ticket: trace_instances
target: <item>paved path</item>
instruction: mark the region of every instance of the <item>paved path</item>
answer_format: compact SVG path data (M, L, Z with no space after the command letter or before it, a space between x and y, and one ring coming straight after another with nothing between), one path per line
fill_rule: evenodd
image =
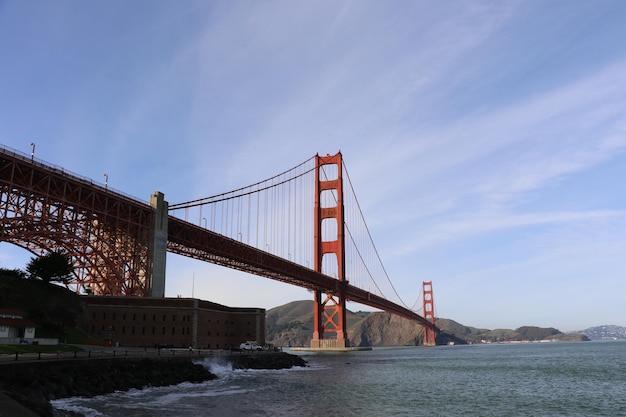
M15 363L15 361L22 362L82 359L114 358L169 357L189 357L234 356L242 354L263 354L267 352L263 351L240 351L218 350L178 348L165 348L159 349L151 348L121 347L105 347L85 345L74 345L77 347L84 350L75 352L43 353L20 353L16 359L16 354L0 354L0 364ZM4 417L0 413L0 417Z

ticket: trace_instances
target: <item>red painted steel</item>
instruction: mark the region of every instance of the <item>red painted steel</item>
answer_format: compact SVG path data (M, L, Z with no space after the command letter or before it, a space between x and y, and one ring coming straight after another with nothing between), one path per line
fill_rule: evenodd
M83 293L89 286L95 295L148 295L150 291L150 233L154 210L147 204L54 167L0 147L0 241L18 245L37 255L47 250L62 249L71 255L75 265L75 276L70 287ZM411 310L349 284L345 278L342 264L339 268L341 279L335 279L320 272L268 253L174 217L168 217L168 251L309 289L315 292L323 304L322 294L343 295L336 304L345 306L347 300L390 312L418 322L437 331L433 324ZM336 254L338 243L316 246L316 260L326 250ZM329 216L330 210L322 209L319 217ZM331 182L319 186L333 188ZM345 326L338 327L345 337ZM327 319L335 317L331 310Z
M327 291L323 297L322 291L316 291L314 299L314 327L313 340L322 340L326 333L334 333L339 344L346 345L347 338L346 317L345 262L344 219L343 185L342 174L342 156L340 152L335 155L323 157L316 155L315 162L315 198L314 225L315 229L314 238L314 269L321 274L324 255L333 255L337 262L337 280L339 284L333 291ZM334 219L336 223L336 239L331 241L325 239L322 229L322 225L325 219ZM321 196L324 191L333 191L336 198L336 205L331 207L322 207ZM334 165L338 178L325 179L321 178L324 166L331 166Z
M432 281L426 282L425 280L423 283L423 306L424 318L433 326L428 326L424 325L424 345L429 346L436 346L436 334L434 326L435 322L434 301L433 296Z
M34 254L39 255L47 251L59 249L71 255L74 265L74 276L69 286L77 292L90 291L95 294L106 295L148 295L150 291L149 269L151 207L102 187L88 180L71 175L53 167L0 148L0 241L8 242L24 248Z

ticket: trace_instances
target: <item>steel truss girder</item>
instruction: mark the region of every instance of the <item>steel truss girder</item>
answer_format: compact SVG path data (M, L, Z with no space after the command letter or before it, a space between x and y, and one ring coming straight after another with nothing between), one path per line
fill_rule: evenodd
M90 289L95 295L147 295L149 290L147 283L149 260L152 211L151 207L80 178L65 173L47 165L28 159L0 148L0 240L22 247L37 255L60 248L70 255L74 263L74 276L68 287L80 293Z

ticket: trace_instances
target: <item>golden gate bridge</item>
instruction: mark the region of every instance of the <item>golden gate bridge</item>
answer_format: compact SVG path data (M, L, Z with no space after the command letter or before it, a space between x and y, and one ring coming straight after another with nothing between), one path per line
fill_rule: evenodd
M348 345L346 326L346 301L353 301L418 321L424 326L424 344L435 345L434 305L431 282L423 282L423 300L410 308L402 301L384 267L366 223L341 154L314 157L273 177L239 189L207 197L169 205L161 192L155 192L147 204L110 188L18 152L0 146L0 240L15 244L37 254L59 248L72 256L75 276L69 286L78 293L90 292L99 295L131 295L163 297L165 285L165 252L171 252L306 288L313 292L315 301L313 347L324 348L344 347Z

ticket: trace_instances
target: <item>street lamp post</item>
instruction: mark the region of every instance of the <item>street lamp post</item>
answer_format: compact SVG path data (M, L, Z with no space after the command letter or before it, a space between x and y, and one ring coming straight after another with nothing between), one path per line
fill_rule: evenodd
M109 174L105 173L103 175L105 178L105 191L108 191L108 175Z
M36 147L35 143L33 142L32 141L29 145L32 147L31 154L31 162L34 162L35 147Z

